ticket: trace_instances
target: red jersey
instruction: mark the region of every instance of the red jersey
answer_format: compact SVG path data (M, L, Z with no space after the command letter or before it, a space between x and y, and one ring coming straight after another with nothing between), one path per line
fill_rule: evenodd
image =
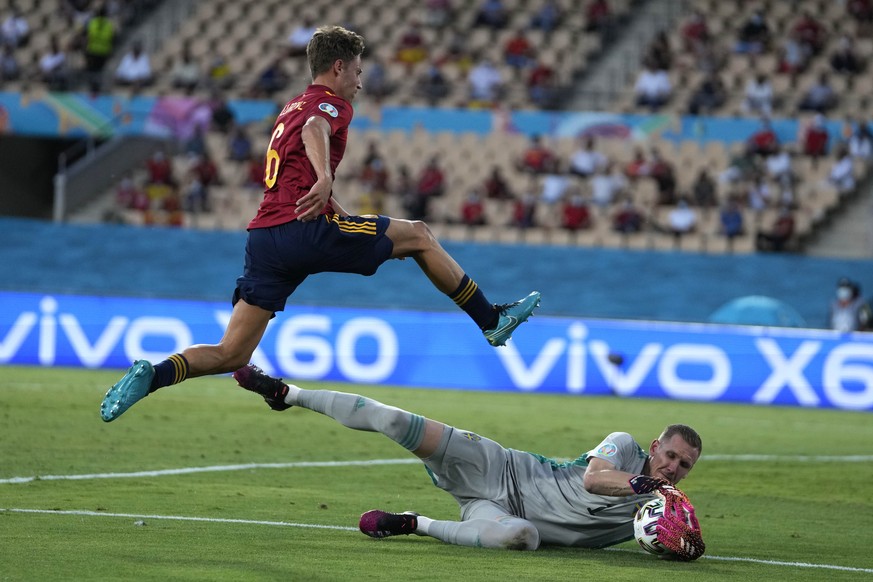
M267 227L287 223L296 219L298 215L296 202L311 189L317 180L317 175L306 154L302 139L302 127L311 116L320 116L330 124L332 134L329 139L329 162L333 176L345 152L349 125L354 113L350 102L334 94L328 87L321 85L310 85L305 92L288 102L278 116L272 132L266 158L264 180L265 194L255 217L248 225L249 229ZM334 213L330 200L323 210L322 214Z

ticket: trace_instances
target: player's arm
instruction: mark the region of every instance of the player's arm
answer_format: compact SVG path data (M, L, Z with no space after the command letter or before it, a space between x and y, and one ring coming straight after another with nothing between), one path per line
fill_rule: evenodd
M329 140L331 133L331 127L327 120L317 115L313 115L306 122L301 131L301 135L306 154L316 174L317 180L308 193L301 197L297 203L299 213L298 220L307 221L315 219L322 211L330 199L333 182L333 177L330 165L330 151Z
M615 465L601 458L591 457L588 461L588 465L583 478L583 486L588 492L599 495L616 496L627 496L636 494L629 481L637 475L616 469Z

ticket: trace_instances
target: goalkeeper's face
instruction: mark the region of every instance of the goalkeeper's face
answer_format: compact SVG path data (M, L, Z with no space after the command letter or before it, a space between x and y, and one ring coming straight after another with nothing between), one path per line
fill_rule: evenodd
M664 479L675 485L685 477L692 468L699 457L699 451L691 446L678 434L674 434L673 436L662 441L657 439L652 442L649 452L650 458L649 462L650 476Z

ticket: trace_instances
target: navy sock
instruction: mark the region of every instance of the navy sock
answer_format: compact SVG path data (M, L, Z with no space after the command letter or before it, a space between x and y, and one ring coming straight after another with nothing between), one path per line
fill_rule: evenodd
M477 284L466 275L464 275L457 289L452 293L449 296L457 305L469 315L480 328L484 330L491 329L495 327L499 318L496 308L489 302Z
M186 358L181 354L174 354L165 360L159 363L154 366L155 374L149 392L153 392L160 388L180 383L189 377L189 364Z

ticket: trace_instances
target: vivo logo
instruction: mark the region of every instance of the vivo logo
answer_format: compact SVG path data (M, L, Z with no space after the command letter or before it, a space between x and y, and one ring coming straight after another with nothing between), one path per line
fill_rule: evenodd
M633 359L623 358L622 365L616 365L610 356L621 348L597 339L586 340L588 329L583 323L573 323L567 329L567 338L549 338L531 361L527 364L513 344L496 351L514 384L522 390L536 391L557 366L565 365L567 392L580 393L586 390L589 362L593 363L600 381L619 395L628 396L635 394L654 370L658 385L666 395L676 398L713 401L723 397L735 381L734 365L738 365L722 347L703 343L675 343L668 345L655 341L645 344ZM772 403L786 389L803 406L820 406L822 401L810 382L820 386L831 405L843 408L866 409L873 406L873 343L846 343L838 345L826 353L822 353L823 341L806 340L790 353L786 353L774 338L758 337L750 341L767 370L767 375L758 380L751 400L756 403ZM820 377L808 378L806 370L814 358L822 356L824 360ZM708 377L690 379L682 376L681 367L709 370Z

